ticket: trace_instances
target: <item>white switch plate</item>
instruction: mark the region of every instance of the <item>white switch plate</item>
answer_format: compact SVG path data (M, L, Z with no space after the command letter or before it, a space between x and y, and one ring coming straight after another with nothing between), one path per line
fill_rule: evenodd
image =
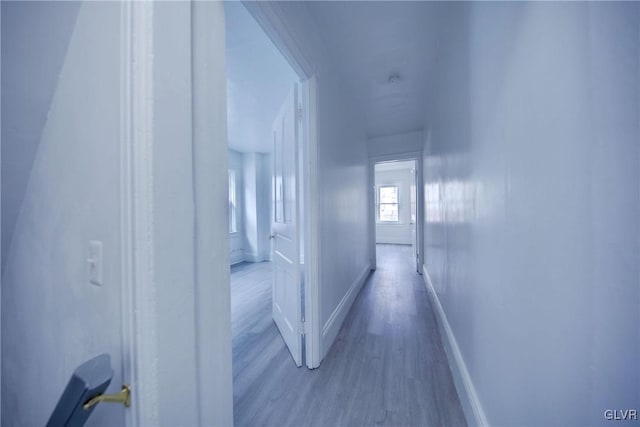
M89 250L87 262L88 264L88 274L90 283L99 286L103 286L103 245L101 241L89 241Z

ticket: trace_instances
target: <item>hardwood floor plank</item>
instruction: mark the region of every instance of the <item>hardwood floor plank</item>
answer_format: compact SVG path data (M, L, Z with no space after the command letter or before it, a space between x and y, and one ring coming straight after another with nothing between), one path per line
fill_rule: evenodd
M231 268L232 323L233 339L234 417L237 426L269 425L281 426L466 426L459 400L454 387L434 315L421 277L413 270L410 247L393 245L378 245L378 269L370 276L356 300L326 358L317 370L296 367L271 318L271 290L272 272L270 263L242 263Z

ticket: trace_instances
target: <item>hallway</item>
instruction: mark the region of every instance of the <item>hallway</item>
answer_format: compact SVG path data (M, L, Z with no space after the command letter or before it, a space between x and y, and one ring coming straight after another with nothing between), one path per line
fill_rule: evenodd
M271 319L270 280L263 280L269 272L270 263L244 264L232 268L232 282L234 381L234 419L236 425L271 425L294 426L305 425L338 426L367 425L400 425L421 426L432 425L465 426L465 422L440 339L437 326L422 278L411 267L411 247L395 245L378 245L378 268L369 278L355 302L336 340L319 369L296 369Z

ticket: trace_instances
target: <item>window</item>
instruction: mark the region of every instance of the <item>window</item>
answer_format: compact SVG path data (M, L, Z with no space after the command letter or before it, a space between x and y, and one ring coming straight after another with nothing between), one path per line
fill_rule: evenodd
M229 197L229 232L233 233L237 232L237 205L236 182L236 174L234 170L229 170L228 173Z
M399 222L399 207L398 186L380 186L378 196L378 216L380 222Z

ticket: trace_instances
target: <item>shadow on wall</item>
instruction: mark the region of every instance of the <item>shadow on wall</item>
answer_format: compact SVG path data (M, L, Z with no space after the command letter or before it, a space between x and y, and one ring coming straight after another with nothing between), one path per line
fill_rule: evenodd
M2 105L2 178L2 243L2 272L9 252L15 225L23 200L29 178L53 97L57 87L60 73L74 28L81 2L11 2L1 2L2 14L2 45L1 49L2 61L1 101Z

